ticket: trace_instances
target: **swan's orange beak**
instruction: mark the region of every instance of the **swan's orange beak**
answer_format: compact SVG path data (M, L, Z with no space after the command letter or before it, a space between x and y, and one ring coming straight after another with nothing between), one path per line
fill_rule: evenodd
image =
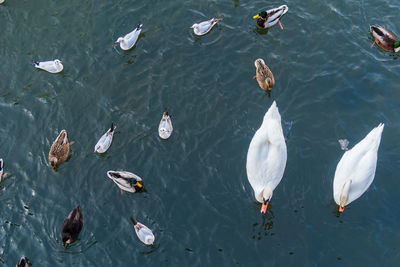
M344 210L344 206L343 208L340 204L339 208L339 212L343 212Z
M261 213L265 214L268 206L269 201L268 200L264 200L264 201L261 208Z

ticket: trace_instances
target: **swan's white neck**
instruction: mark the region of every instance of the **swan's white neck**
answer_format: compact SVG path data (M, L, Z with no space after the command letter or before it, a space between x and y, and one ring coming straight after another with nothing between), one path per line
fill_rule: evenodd
M348 180L343 186L340 196L340 205L343 209L346 204L348 196L350 190L350 186L352 181L350 180Z

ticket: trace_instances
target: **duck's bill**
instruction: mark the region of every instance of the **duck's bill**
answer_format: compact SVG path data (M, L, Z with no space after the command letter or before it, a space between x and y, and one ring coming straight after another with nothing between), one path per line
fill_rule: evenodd
M261 209L261 211L260 212L264 214L265 214L268 206L269 201L267 201L263 203Z
M253 19L257 19L259 16L259 14L258 14L254 16L253 15Z
M344 211L344 207L340 205L339 208L339 212L343 212Z

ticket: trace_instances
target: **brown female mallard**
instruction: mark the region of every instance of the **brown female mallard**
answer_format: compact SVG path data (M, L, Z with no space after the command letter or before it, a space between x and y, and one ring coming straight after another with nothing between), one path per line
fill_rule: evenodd
M259 85L262 89L267 90L271 90L275 83L274 77L272 73L268 67L265 63L264 60L259 58L254 62L256 69L256 75L253 77L256 78Z
M62 130L52 145L49 152L49 161L52 167L55 169L62 163L67 159L69 152L69 146L73 144L73 142L68 142L68 139L66 130Z

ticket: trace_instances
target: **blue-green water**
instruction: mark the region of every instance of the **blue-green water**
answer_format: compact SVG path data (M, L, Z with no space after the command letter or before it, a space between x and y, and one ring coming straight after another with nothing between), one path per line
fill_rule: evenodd
M400 116L399 63L396 56L371 46L369 25L376 23L399 33L400 3L388 0L376 1L230 1L92 1L7 0L0 8L0 113L2 118L0 132L0 156L5 160L5 171L10 174L0 185L0 262L11 267L25 254L35 266L334 266L396 266L400 259L398 249L400 242L399 224L400 212L398 188ZM277 101L283 121L293 121L293 128L287 141L288 159L283 179L275 191L267 215L262 216L246 176L246 155L251 138L260 125L264 114L273 100ZM336 139L348 138L351 147L381 122L385 123L375 179L368 191L337 217L337 207L333 200L332 185L335 168L342 154ZM79 241L67 249L62 248L60 234L63 221L71 210L80 204L85 222ZM49 167L48 150L61 129L66 129L73 144L70 159L55 172ZM121 195L117 187L106 175L106 170L128 170L143 178L147 192ZM289 11L282 20L284 32L276 25L267 31L257 29L253 16L261 10L275 7L287 3ZM269 98L252 78L255 73L254 62L255 58L263 58L274 74L276 83ZM113 46L114 41L134 28L139 22L143 23L143 31L134 50L117 53ZM104 157L93 153L94 146L113 121L119 125L113 144ZM139 241L129 220L130 215L153 230L156 240L154 247L146 246ZM168 141L161 141L156 132L164 107L169 107L175 130ZM208 35L196 37L189 28L193 23L208 19L217 14L224 18ZM56 58L63 60L64 70L60 75L37 70L31 65L32 60L50 60Z

